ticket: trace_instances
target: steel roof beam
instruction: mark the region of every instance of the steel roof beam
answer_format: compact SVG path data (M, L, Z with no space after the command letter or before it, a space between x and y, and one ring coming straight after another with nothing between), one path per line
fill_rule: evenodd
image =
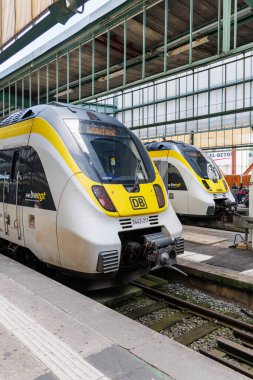
M193 31L193 38L201 38L202 36L216 34L218 30L218 21L211 24ZM168 52L173 49L183 45L189 42L189 33L167 44L167 50ZM162 45L145 53L145 61L157 58L159 55L164 54L164 45ZM252 19L253 15L250 8L246 8L239 12L237 17L238 21L238 25L248 19ZM139 55L129 59L126 62L126 68L132 67L142 63L143 55L139 53ZM110 66L110 73L111 73L124 69L124 62ZM94 80L98 79L101 77L106 76L107 72L107 68L94 73ZM81 78L81 84L92 82L92 74ZM69 83L69 88L74 88L78 86L80 82L78 79ZM61 85L58 90L63 91L67 89L67 85ZM49 96L55 96L56 90L49 91ZM43 99L44 94L40 97ZM233 14L231 18L233 21Z
M92 35L96 37L96 27L98 24L97 20L93 22L83 30L78 32L73 36L53 47L49 52L42 55L35 60L33 60L33 70L44 65L48 62L53 61L56 57L62 55L71 49L72 50L82 44L90 40ZM110 18L111 26L112 28L115 22L117 24L123 20L123 13L129 17L134 15L134 10L139 11L138 7L142 4L142 0L138 0L138 5L131 10L131 2L125 6L125 4L118 7L121 10L115 10L110 11L111 16ZM203 35L217 32L219 25L219 20L193 31L192 38L197 38ZM15 75L13 72L2 80L2 88L11 81L18 80L20 76L25 76L30 70L30 64L26 64L21 70L16 70ZM249 7L238 12L237 19L239 23L252 17L252 9ZM175 47L189 42L189 32L187 34L169 43L168 48L172 49ZM163 44L156 49L152 52L146 53L151 56L146 58L148 59L155 55L164 54L164 46ZM101 26L99 30L99 35L102 35L103 33L108 31L108 24L103 18L99 24ZM112 70L117 70L123 68L116 65L110 68ZM146 0L146 4L150 6L151 0ZM106 70L101 72L101 76L106 74ZM231 18L232 23L234 19L234 15L233 14ZM162 0L159 0L158 3Z

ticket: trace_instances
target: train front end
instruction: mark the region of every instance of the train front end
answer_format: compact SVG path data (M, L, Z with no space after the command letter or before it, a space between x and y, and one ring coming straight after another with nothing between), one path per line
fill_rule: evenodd
M166 266L171 268L176 262L177 254L184 252L184 242L181 236L182 227L172 207L168 202L166 191L160 176L139 139L130 131L114 119L93 113L88 113L89 118L65 118L64 121L78 145L80 151L75 160L82 161L82 172L77 173L69 182L64 191L59 211L58 231L60 246L61 263L64 267L81 272L88 278L100 280L101 286L114 285L128 282L144 273ZM68 238L70 230L67 234L66 228L71 229L72 237ZM68 227L62 228L65 223L68 217ZM72 212L66 209L70 203ZM73 250L73 238L75 243L75 254Z
M217 165L208 154L196 147L182 142L172 141L167 141L163 142L157 142L147 143L146 146L159 171L168 190L168 195L177 214L184 217L217 217L227 212L232 213L236 211L236 203L224 177Z
M236 202L222 173L213 159L202 150L194 146L186 144L181 144L179 147L180 152L194 174L195 181L192 181L190 188L191 204L194 205L196 198L199 203L199 207L203 207L203 214L207 216L219 216L225 212L234 213L236 210Z

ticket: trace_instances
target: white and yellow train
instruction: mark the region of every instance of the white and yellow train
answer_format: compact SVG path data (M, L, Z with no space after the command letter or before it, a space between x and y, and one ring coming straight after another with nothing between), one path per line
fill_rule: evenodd
M169 199L176 213L181 216L194 217L210 217L214 218L222 214L227 211L232 212L236 211L236 203L224 177L216 164L208 154L196 147L183 142L171 141L165 141L163 142L154 142L145 144L150 156L154 161L163 179L165 185L168 190Z
M170 204L163 183L146 150L136 136L119 122L111 117L71 105L53 103L32 107L9 116L0 121L0 239L18 256L32 252L38 259L51 266L63 269L71 274L81 275L99 282L101 287L130 281L153 268L173 265L176 261L176 255L183 252L184 246L181 236L181 225Z

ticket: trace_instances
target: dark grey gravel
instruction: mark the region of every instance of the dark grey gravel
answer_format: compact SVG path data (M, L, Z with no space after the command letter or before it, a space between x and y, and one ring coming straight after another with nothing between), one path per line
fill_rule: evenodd
M135 310L148 306L156 302L147 297L141 296L137 296L139 297L134 298L130 303L116 307L115 310L122 314L127 314L132 311Z
M139 321L140 322L145 325L148 326L152 324L157 322L163 318L170 316L178 312L178 310L171 308L163 308L165 309L161 309L146 316L144 316L138 319Z
M208 307L213 310L228 315L232 316L241 320L249 323L253 323L253 319L247 316L241 312L241 306L231 302L218 298L207 293L197 289L189 288L179 283L175 283L173 284L169 284L164 286L161 290L169 293L169 294L178 296L190 302Z
M180 336L189 332L198 326L206 323L208 322L201 318L196 316L192 316L192 317L183 319L182 322L178 323L163 331L163 334L166 335L172 339L175 339Z

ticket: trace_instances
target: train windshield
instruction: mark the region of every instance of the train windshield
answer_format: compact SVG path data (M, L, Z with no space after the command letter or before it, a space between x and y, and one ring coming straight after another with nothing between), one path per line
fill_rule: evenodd
M211 181L216 182L223 177L218 167L214 161L213 162L212 158L202 151L197 149L197 148L187 145L182 145L180 148L181 152L193 169L201 178L213 180Z
M99 121L95 121L78 119L65 119L65 121L76 140L79 146L86 157L93 172L92 179L97 179L103 183L119 183L133 185L131 184L150 182L153 176L152 167L146 164L147 159L145 150L139 142L138 147L135 140L128 130L124 127L117 126Z

